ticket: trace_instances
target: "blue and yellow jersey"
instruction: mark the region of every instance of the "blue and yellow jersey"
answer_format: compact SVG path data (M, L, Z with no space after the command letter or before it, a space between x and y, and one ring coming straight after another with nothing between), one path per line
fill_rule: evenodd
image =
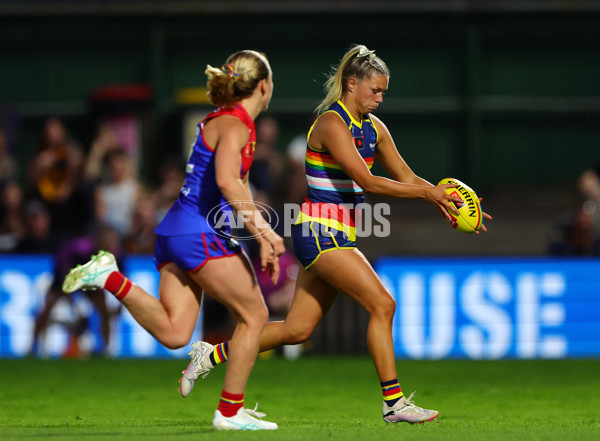
M255 123L241 104L231 108L219 108L209 114L198 125L196 138L186 168L186 177L177 200L156 229L156 233L165 236L172 236L195 233L215 231L213 223L213 214L215 209L218 213L232 210L225 199L216 183L215 158L215 147L208 145L204 139L203 132L205 123L210 119L224 115L231 115L237 117L248 127L249 135L248 142L241 151L241 162L240 177L244 178L250 169L253 159L256 140Z
M327 150L319 150L312 148L308 142L305 160L306 175L308 186L306 202L302 207L302 211L296 223L311 221L345 232L351 240L355 240L355 214L352 207L364 201L363 190L346 174ZM341 101L336 101L324 114L332 112L336 114L344 121L351 133L355 147L369 168L373 165L376 147L378 142L378 132L369 115L364 115L360 121L355 120ZM308 140L316 123L317 119L308 133Z

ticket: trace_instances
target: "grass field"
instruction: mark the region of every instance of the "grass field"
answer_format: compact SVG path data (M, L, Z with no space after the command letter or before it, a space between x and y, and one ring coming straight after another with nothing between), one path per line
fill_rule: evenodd
M277 422L281 428L274 432L247 433L214 432L211 428L212 415L217 404L225 371L221 366L199 383L188 399L182 399L178 392L178 374L186 365L186 360L115 360L105 359L77 360L0 360L0 440L158 440L373 440L393 439L412 440L600 440L600 360L550 361L506 361L488 362L466 361L402 361L398 363L401 384L405 394L417 389L416 404L439 410L441 415L436 421L422 425L386 425L381 418L381 392L370 360L366 357L306 357L293 362L280 359L258 360L246 394L246 405L251 408L257 400L269 420Z

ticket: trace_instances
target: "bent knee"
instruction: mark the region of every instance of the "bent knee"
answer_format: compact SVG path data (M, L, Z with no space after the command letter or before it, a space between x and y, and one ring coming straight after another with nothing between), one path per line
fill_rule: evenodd
M157 337L161 344L167 348L172 350L179 349L185 346L190 342L191 336L184 336L174 334L170 335L166 335L161 338Z
M396 303L394 299L388 291L384 289L379 295L376 302L372 306L370 311L371 315L375 315L384 317L392 319L394 315L396 310Z
M306 342L311 336L314 330L315 326L304 324L301 326L296 326L286 329L286 344L298 344Z

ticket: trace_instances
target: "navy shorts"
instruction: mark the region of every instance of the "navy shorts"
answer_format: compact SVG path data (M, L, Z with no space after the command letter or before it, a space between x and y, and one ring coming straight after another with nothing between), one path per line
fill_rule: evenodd
M200 269L209 260L232 256L241 252L241 247L237 241L230 237L223 237L211 232L209 233L198 233L186 235L168 236L158 235L155 243L154 252L154 262L158 269L170 262L174 263L180 268L188 272L192 272Z
M337 249L348 249L357 248L356 243L350 240L346 234L342 231L328 227L313 221L292 225L293 246L296 257L305 269L309 269L314 264L323 253Z

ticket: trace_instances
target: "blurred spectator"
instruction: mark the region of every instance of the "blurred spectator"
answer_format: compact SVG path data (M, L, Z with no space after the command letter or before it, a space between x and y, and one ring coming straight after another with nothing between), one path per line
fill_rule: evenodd
M98 186L96 190L96 204L97 220L115 229L123 238L129 235L131 231L135 204L139 198L142 187L134 176L129 157L125 150L119 147L107 152L104 159L107 169L107 176Z
M288 249L279 258L280 272L280 276L276 286L272 283L268 271L262 271L260 267L260 257L255 251L251 256L251 262L257 277L257 280L269 311L269 321L283 320L286 316L294 296L296 279L299 271L299 264L292 252ZM284 345L282 349L284 356L289 359L295 359L300 356L302 349L302 345Z
M31 355L39 355L41 351L39 347L39 338L50 324L53 310L59 300L64 299L73 305L75 296L63 294L62 283L69 270L79 264L84 264L94 252L100 249L108 250L116 256L120 267L122 263L122 253L119 235L115 230L108 227L102 226L93 234L76 238L62 243L55 256L55 265L52 284L49 289L46 300L36 319L32 344L30 351ZM106 300L106 296L103 290L83 291L86 298L94 305L101 317L101 333L103 341L97 352L106 353L110 340L110 319L120 311L109 311ZM79 311L74 308L75 320L69 323L61 323L69 328L71 335L71 344L66 355L71 356L89 355L80 351L78 339L87 329L89 324L87 316L81 316Z
M264 117L257 122L257 143L252 172L249 177L255 190L255 194L259 199L263 198L271 201L266 203L273 206L277 212L281 212L284 203L291 203L302 204L306 195L306 184L304 163L307 143L306 134L299 135L292 140L283 154L277 148L279 129L277 121L271 117ZM260 193L265 192L268 198Z
M585 199L575 213L564 214L559 217L550 237L549 246L549 254L557 256L600 256L600 163L597 167L586 170L580 175L577 184L580 191Z
M36 198L27 202L25 208L25 220L26 232L25 236L20 242L14 252L23 253L54 253L59 244L56 236L51 234L50 227L50 215L44 203Z
M6 181L12 180L16 178L17 169L17 165L15 160L10 153L8 147L8 140L5 131L0 127L0 184Z
M9 252L15 250L20 240L24 239L26 230L23 218L23 193L21 187L15 181L8 181L0 185L0 252Z
M560 217L552 233L550 240L550 254L556 256L600 256L600 231L596 220L599 216L598 209L598 205L588 199L574 214L564 215Z
M100 249L106 249L121 256L121 239L116 228L121 227L125 231L128 215L130 220L135 198L127 185L130 174L127 166L128 158L116 149L109 130L102 130L92 145L90 157L87 163L82 152L69 137L66 129L60 120L51 117L45 124L39 150L29 164L29 174L34 190L34 195L46 205L50 218L51 240L59 243L54 256L55 267L53 282L48 292L46 301L36 320L31 353L38 353L38 339L52 320L52 311L61 298L73 306L75 297L65 296L62 291L62 282L70 268L86 262L93 253ZM85 293L85 297L96 307L101 317L101 332L104 341L99 353L105 350L109 341L110 314L106 304L105 293L101 290ZM62 324L68 327L71 334L71 347L67 352L71 355L79 355L78 341L80 336L87 331L89 318L73 307L76 321ZM44 214L40 207L33 205L31 211L30 241L22 243L23 248L41 244L32 244L38 236L43 236L44 226ZM102 173L102 163L106 156L107 166L105 181L100 183L96 194L94 188ZM96 226L97 213L115 226ZM97 210L96 196L103 203ZM123 187L125 196L120 193ZM114 217L108 216L117 213ZM52 243L45 244L51 247Z
M93 226L95 208L92 187L83 178L84 157L81 151L69 137L66 129L61 121L55 118L50 118L45 123L42 135L42 139L38 151L28 164L30 182L34 188L34 195L40 198L46 203L51 219L51 230L62 241L89 232Z
M304 156L306 149L306 139L305 135L300 161L287 152L283 154L278 151L277 147L279 128L277 121L271 117L263 117L257 121L257 142L252 171L249 176L253 195L255 201L266 204L275 210L281 220L283 216L284 204L289 203L301 204L304 200L306 193L306 183L304 167ZM279 234L283 233L284 224L280 221L274 228Z
M275 286L271 280L268 271L262 271L260 267L260 259L258 255L253 256L251 260L262 292L270 314L270 320L282 320L286 316L294 296L295 284L299 269L297 260L290 251L287 251L279 257L280 271L280 276L277 284Z
M578 187L581 193L588 199L594 202L600 206L600 162L595 168L589 169L584 171L580 176L578 180Z
M307 185L305 175L305 158L307 146L307 136L303 133L293 138L288 145L286 151L286 170L285 175L287 178L287 194L286 201L290 203L302 204L307 194Z
M156 213L156 223L160 222L166 213L177 199L185 177L185 165L178 159L174 157L170 157L163 161L159 171L160 181L159 185L153 193L154 202Z
M131 231L124 241L124 251L129 254L153 254L156 235L154 231L158 223L156 216L156 212L154 203L152 199L148 197L140 197L137 202L134 210Z
M249 179L254 189L254 193L256 197L262 200L272 201L276 191L276 182L278 181L283 169L283 159L281 154L277 149L277 143L279 132L279 127L277 122L274 118L266 116L259 119L256 124L256 135L257 139L252 168Z
M85 172L85 176L88 181L95 182L99 182L102 177L103 171L103 164L107 153L119 146L116 134L112 128L105 124L100 127L97 134L92 143L86 163Z
M37 191L44 200L50 203L64 201L72 194L80 178L83 155L79 148L69 139L66 129L61 121L56 118L50 118L45 123L39 148L37 153L29 164L29 176Z

